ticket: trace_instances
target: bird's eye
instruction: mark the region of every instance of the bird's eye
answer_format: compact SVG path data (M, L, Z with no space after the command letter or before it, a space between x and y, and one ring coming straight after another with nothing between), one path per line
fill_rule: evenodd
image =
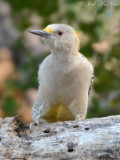
M62 31L58 31L58 35L61 36L62 36L63 32Z

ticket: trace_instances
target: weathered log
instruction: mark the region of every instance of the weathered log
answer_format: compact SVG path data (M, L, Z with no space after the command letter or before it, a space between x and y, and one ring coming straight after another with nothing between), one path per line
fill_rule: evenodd
M24 122L17 116L10 118L0 119L0 160L11 160L9 159L16 160L45 160L43 159L50 160L120 160L120 116L112 116L103 118L85 119L87 120L78 121L60 122L48 124L41 124L41 126L34 126L30 134L29 126Z

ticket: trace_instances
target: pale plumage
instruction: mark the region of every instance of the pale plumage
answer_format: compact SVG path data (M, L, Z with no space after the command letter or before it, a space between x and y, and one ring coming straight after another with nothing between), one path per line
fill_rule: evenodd
M88 103L88 95L90 91L91 86L91 82L93 71L93 67L89 61L83 55L78 52L79 45L79 41L78 37L72 27L64 24L54 24L50 25L42 31L39 30L35 31L30 31L30 32L41 36L43 40L47 43L51 51L51 54L45 58L39 68L38 77L39 84L40 83L37 96L32 110L32 114L34 121L38 124L42 122L52 122L69 120L80 119L84 119L86 115L87 111Z

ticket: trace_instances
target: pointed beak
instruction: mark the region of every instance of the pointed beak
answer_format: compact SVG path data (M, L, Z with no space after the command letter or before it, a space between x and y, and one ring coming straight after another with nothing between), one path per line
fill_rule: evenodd
M43 37L49 37L51 34L43 30L30 30L27 32L29 32L36 35Z

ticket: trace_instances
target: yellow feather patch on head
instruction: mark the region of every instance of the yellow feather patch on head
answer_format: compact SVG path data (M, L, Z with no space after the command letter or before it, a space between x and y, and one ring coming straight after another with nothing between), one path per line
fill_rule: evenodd
M76 31L75 30L73 31L75 36L76 36L77 40L77 51L75 52L77 56L79 53L78 51L80 47L80 40Z
M79 39L78 35L76 31L74 31L74 35L77 37L78 41Z
M43 30L50 33L52 32L52 29L47 27Z

